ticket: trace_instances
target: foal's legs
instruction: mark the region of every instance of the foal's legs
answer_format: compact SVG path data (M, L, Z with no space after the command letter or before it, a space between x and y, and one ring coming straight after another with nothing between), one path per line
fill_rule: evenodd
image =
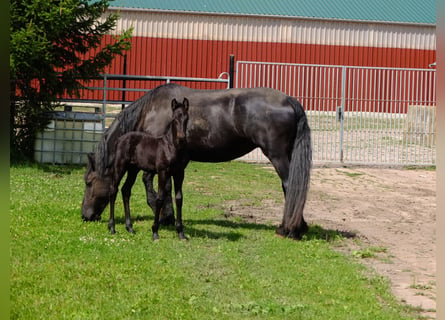
M128 170L126 181L121 189L121 192L123 200L125 215L125 220L126 228L129 233L134 233L134 231L131 220L130 211L130 202L131 192L132 186L133 186L137 176L139 169L135 168L132 168Z
M168 179L166 186L166 193L164 206L160 214L160 225L174 225L175 221L171 192L172 185L171 184L171 179ZM155 210L157 194L153 187L153 181L155 173L149 172L145 172L143 176L143 182L146 190L146 194L147 202L148 206L154 210Z
M184 170L179 170L173 175L174 183L175 196L177 217L176 222L176 228L178 235L179 239L184 240L186 240L186 238L183 231L182 214L183 195L182 194L182 186L184 178Z
M159 228L159 221L161 209L163 208L165 200L165 196L166 192L165 187L167 180L168 179L170 179L170 175L168 175L166 171L159 171L158 174L158 191L156 200L155 205L155 213L154 222L152 226L153 237L152 235L153 240L158 240L159 238L158 230Z
M115 202L118 190L119 185L126 171L125 165L126 161L125 159L120 159L114 166L112 176L112 180L110 188L110 217L108 225L108 227L112 234L115 234L115 223L114 216Z

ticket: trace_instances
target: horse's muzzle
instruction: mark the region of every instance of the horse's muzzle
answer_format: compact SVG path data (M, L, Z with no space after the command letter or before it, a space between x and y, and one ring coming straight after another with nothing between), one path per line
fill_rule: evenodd
M100 220L101 216L101 215L94 212L94 209L90 208L87 209L83 208L82 209L81 215L83 221L96 221Z

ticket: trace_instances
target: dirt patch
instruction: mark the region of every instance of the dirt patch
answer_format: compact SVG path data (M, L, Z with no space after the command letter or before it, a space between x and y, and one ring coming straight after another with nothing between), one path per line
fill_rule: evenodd
M338 249L355 256L363 263L389 279L393 293L400 301L423 310L422 315L433 320L436 316L436 263L435 246L436 240L435 223L436 201L436 172L422 169L413 170L388 168L342 167L330 168L312 168L311 186L305 211L305 218L309 224L320 225L323 229L343 231L356 236L346 240L346 246ZM227 203L227 211L246 220L261 223L267 222L280 223L282 216L283 204L271 199L265 199L260 207L246 206L240 203Z

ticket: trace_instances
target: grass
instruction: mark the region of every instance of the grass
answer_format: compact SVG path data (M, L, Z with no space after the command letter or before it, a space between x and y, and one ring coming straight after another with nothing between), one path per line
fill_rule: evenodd
M405 123L405 118L393 118L389 115L380 113L364 113L359 116L347 115L344 119L344 131L360 131L364 130L377 131L403 131ZM337 120L335 115L331 115L321 112L317 112L313 113L307 113L311 124L312 131L337 131L340 127L340 122Z
M364 175L364 173L356 172L348 172L340 170L337 169L336 171L340 173L342 173L349 177L353 178L356 177Z
M421 170L432 171L436 171L436 165L432 165L428 166L405 166L404 168L407 170Z
M131 204L136 234L130 235L125 230L121 202L118 198L116 235L112 236L107 231L108 208L99 222L85 223L80 220L80 206L82 201L84 168L43 166L14 166L10 168L10 262L10 319L288 319L412 319L417 316L413 310L398 303L389 292L387 280L371 274L352 257L345 256L333 250L334 244L343 241L339 233L316 226L311 226L308 234L299 242L275 237L273 224L254 224L236 217L226 218L224 214L224 201L235 200L261 203L261 199L282 199L280 182L276 174L259 166L236 162L218 164L191 163L187 169L184 190L184 205L185 231L190 241L180 242L173 227L161 227L159 243L151 241L152 212L146 207L143 185L139 180L134 187Z
M357 258L373 258L377 257L377 254L380 253L385 253L387 252L387 248L386 247L374 246L370 246L372 247L367 247L363 249L359 250L354 250L351 255Z

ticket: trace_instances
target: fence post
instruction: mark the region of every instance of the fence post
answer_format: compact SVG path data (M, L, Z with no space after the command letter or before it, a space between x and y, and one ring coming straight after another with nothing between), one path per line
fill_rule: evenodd
M343 152L344 144L344 119L346 99L345 95L346 93L346 68L344 65L342 68L341 95L341 105L338 111L339 112L339 116L338 118L340 122L340 162L343 163L344 161L344 150Z
M104 74L103 89L103 101L102 105L103 121L103 130L105 130L106 118L106 111L107 93L107 76L108 75Z
M234 70L234 62L235 58L233 54L231 54L229 60L229 88L233 88Z
M123 100L122 107L122 111L125 107L126 93L126 78L123 79L122 88L123 88L122 95L122 102ZM127 56L125 53L123 63L123 74L126 75L127 73Z

